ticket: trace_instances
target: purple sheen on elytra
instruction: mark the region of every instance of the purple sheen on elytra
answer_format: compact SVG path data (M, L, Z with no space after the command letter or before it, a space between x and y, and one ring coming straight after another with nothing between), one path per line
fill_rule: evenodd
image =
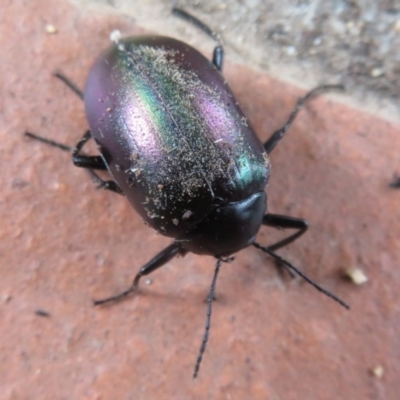
M256 182L263 179L265 172L264 168L260 168L259 163L249 162L249 155L260 153L259 140L248 140L247 143L243 143L243 135L251 135L252 131L248 126L248 122L244 116L240 119L232 117L229 109L231 105L235 100L232 95L224 101L225 106L222 110L220 105L210 101L210 97L200 96L196 97L195 104L197 109L201 112L204 119L204 123L207 125L215 146L223 148L229 145L232 150L231 159L236 161L232 167L232 172L235 176L236 185L247 194L252 190L251 183L252 181ZM245 190L247 185L248 192Z
M92 133L109 168L110 172L129 200L145 221L164 235L178 237L203 220L214 209L217 197L218 204L239 201L257 192L263 191L268 180L269 166L262 144L248 125L230 90L222 76L210 62L196 50L184 43L173 39L162 37L144 36L125 39L105 51L94 64L89 75L85 92L86 113Z

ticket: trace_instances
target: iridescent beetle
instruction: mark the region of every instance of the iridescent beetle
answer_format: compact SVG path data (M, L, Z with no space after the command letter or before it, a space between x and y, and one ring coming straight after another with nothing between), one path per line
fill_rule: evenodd
M140 278L160 268L177 255L183 256L189 252L215 256L217 262L208 298L206 328L194 371L196 379L207 341L216 282L221 263L232 261L231 255L251 245L269 254L290 270L294 271L317 289L347 308L347 304L312 281L291 264L274 252L299 238L309 227L306 220L286 216L266 213L267 200L265 190L270 174L269 155L291 125L299 111L306 101L322 91L343 88L339 85L327 85L316 88L300 99L285 125L271 136L265 143L261 143L239 106L221 73L223 62L223 48L217 35L200 21L183 10L173 9L175 14L191 22L218 42L211 62L191 46L178 40L160 36L139 36L122 39L101 54L90 71L84 94L62 74L55 74L84 100L89 129L74 148L25 132L28 136L72 153L73 162L76 166L86 168L100 187L124 195L146 223L161 234L173 238L172 242L139 270L131 286L120 294L101 300L95 301L95 305L116 301L136 292ZM293 234L267 248L254 241L261 225L298 230ZM83 153L82 148L92 138L96 141L100 155L90 156ZM104 182L93 170L107 170L113 179Z

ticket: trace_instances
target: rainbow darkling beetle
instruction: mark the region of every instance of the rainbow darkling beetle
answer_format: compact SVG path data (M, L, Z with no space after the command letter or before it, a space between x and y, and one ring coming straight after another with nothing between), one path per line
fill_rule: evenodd
M209 27L183 10L173 9L175 14L189 21L217 41L211 62L193 47L175 39L159 36L145 36L129 37L118 41L99 56L90 71L84 94L61 73L54 74L84 100L89 129L74 148L26 131L25 135L72 153L73 164L86 169L99 187L124 195L146 223L161 234L173 238L172 243L160 252L139 270L130 287L120 294L93 302L97 305L117 301L136 292L141 277L151 273L179 255L183 256L189 253L213 255L217 260L208 300L206 327L194 371L194 379L197 375L208 338L216 282L221 263L233 261L231 255L251 245L269 254L290 271L298 274L317 289L347 308L347 304L312 281L290 263L274 252L299 238L309 228L306 220L287 216L266 213L267 201L265 190L270 176L269 154L285 134L306 101L322 91L343 88L339 85L327 85L318 87L299 99L287 122L263 144L258 138L239 106L221 73L224 55L223 48L218 36ZM254 241L261 225L274 227L296 229L295 233L266 248ZM82 148L91 138L96 142L100 155L91 156L83 153ZM107 170L113 179L105 182L94 170Z

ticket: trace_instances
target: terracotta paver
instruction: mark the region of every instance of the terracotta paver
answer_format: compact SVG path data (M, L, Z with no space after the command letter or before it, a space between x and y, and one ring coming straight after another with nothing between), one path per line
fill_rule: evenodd
M0 173L3 193L0 198L0 321L0 399L294 399L398 399L400 368L400 207L400 191L387 187L395 170L399 172L400 126L340 103L340 96L318 98L308 105L289 134L272 155L272 177L268 189L269 211L307 218L311 225L309 232L297 242L279 252L315 280L350 303L352 310L347 311L299 280L281 279L269 257L253 248L242 251L232 264L224 265L219 278L210 339L198 380L193 383L192 372L203 332L206 308L205 301L214 268L213 258L190 255L174 260L151 277L151 285L143 285L140 296L110 307L94 308L90 300L114 294L128 285L139 267L170 241L147 228L122 197L94 189L86 173L73 167L67 154L21 137L26 129L73 145L87 127L82 102L50 74L59 68L81 86L94 57L109 43L109 32L117 27L126 32L137 33L139 29L126 19L99 11L81 10L64 1L9 2L0 14L0 138ZM227 62L225 75L262 140L281 126L302 91L288 84ZM359 287L341 278L344 270L351 267L362 268L369 280ZM263 228L258 236L261 243L270 243L283 232ZM379 379L369 371L382 365L384 375ZM58 33L46 33L47 23L53 24ZM36 310L49 312L49 318L35 314Z

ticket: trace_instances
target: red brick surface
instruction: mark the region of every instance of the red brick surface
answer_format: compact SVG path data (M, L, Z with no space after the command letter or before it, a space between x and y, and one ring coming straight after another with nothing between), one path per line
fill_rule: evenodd
M152 276L152 284L143 286L140 296L110 307L94 308L90 301L124 290L142 264L169 242L145 226L123 198L94 188L85 172L73 167L67 154L21 137L26 129L73 145L87 127L82 103L50 74L59 68L82 87L90 64L101 49L108 45L108 33L117 27L126 32L139 32L128 20L103 12L77 10L64 1L9 2L0 13L0 139L0 171L2 191L0 198L0 321L0 399L8 399L344 399L399 399L400 366L400 207L400 192L387 187L392 175L399 167L400 127L325 97L312 101L272 156L273 171L269 188L269 211L307 218L312 226L306 236L279 252L321 284L352 304L348 312L301 281L281 279L269 257L252 248L242 251L231 265L223 265L218 285L210 339L198 380L193 383L192 372L203 332L206 308L205 301L214 266L213 258L190 255L173 261ZM227 63L225 75L262 140L281 125L302 91L267 76ZM361 267L370 280L360 288L340 278L343 270L349 267ZM262 228L258 241L268 244L282 233ZM369 372L376 365L383 365L384 375L379 380ZM59 32L49 35L44 29L51 22ZM49 311L49 319L35 315L37 309Z

